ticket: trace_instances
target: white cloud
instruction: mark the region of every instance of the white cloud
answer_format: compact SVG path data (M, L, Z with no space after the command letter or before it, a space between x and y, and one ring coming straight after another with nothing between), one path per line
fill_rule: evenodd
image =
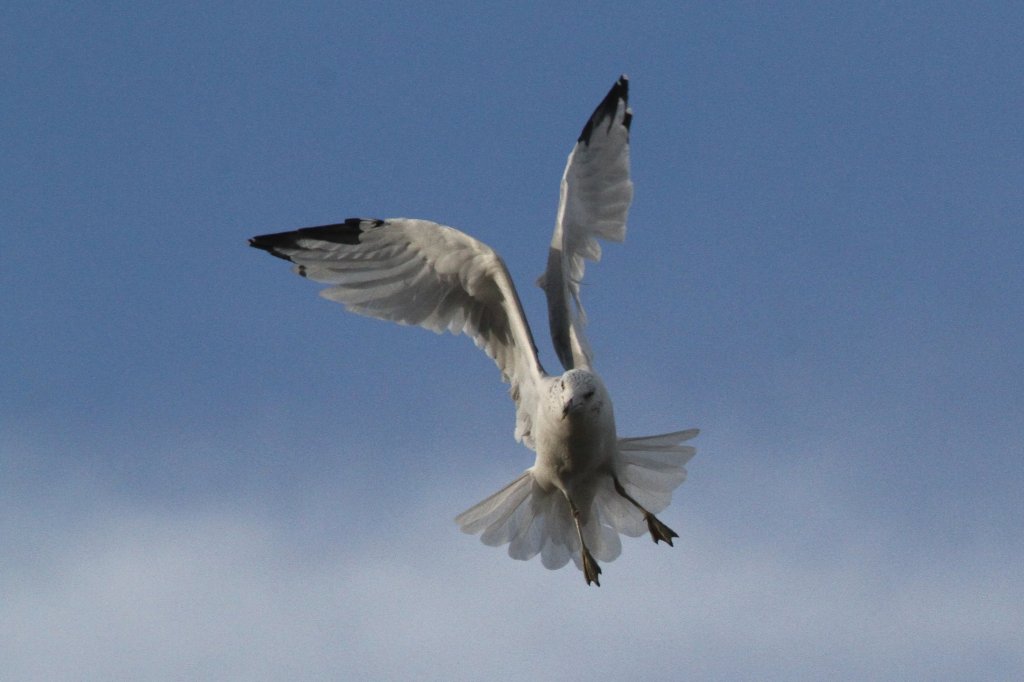
M451 519L466 486L435 482L436 496L420 495L392 518L381 508L375 525L325 534L317 543L290 528L304 519L276 517L256 501L234 504L175 506L120 501L98 485L80 482L57 499L22 490L4 506L19 506L18 523L7 525L3 563L0 657L11 679L504 679L665 677L815 679L1011 677L1024 670L1024 583L1018 570L1024 557L992 553L931 556L928 542L905 544L891 528L872 528L851 509L837 510L835 532L827 538L797 518L767 526L763 536L701 522L677 510L669 517L682 536L673 550L640 539L627 541L622 558L606 566L602 588L587 588L575 571L547 572L537 562L519 563L457 531ZM300 514L345 514L368 501L319 495Z

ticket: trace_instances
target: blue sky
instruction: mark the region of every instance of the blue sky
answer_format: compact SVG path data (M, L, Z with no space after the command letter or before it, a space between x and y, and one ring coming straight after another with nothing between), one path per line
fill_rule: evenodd
M0 659L11 679L552 679L679 679L1010 679L1024 675L1024 464L1024 156L1023 11L1018 3L623 3L409 6L383 3L158 5L36 2L1 9L0 276ZM551 572L461 535L451 519L532 464L532 454L513 441L514 412L493 365L467 341L347 315L280 262L246 246L248 236L359 216L428 218L464 229L499 250L516 279L547 367L554 368L539 288L564 160L589 113L622 71L631 77L634 200L626 244L608 246L584 284L590 336L624 436L700 426L689 477L662 518L681 534L673 549L631 539L594 590L573 569Z

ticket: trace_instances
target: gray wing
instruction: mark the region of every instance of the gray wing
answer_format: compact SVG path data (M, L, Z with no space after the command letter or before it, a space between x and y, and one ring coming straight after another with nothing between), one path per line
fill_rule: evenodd
M546 293L552 339L560 361L566 369L591 366L592 354L583 332L586 318L580 299L580 283L584 275L585 260L598 261L602 252L597 238L620 242L625 238L627 215L633 193L629 163L629 129L633 112L628 108L628 80L623 74L592 114L569 157L561 183L560 202L546 270L537 283Z
M254 237L249 244L295 264L294 272L313 281L332 284L320 295L343 304L352 312L395 322L421 326L441 334L445 329L455 334L465 333L496 362L517 406L516 438L532 447L532 414L539 379L545 375L518 296L504 262L490 247L453 228L422 220L400 219L350 219L342 223Z

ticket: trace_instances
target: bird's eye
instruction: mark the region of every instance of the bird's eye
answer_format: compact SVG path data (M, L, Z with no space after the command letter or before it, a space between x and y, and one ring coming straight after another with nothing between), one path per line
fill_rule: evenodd
M594 390L591 390L585 394L584 395L584 399L588 400L594 396L595 392Z

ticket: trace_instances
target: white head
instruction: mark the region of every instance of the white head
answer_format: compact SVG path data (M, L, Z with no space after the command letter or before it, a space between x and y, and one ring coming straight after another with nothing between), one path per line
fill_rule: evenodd
M562 410L562 419L570 416L599 411L604 399L604 391L598 378L591 372L580 369L573 369L564 373L557 382L553 385L552 390Z

